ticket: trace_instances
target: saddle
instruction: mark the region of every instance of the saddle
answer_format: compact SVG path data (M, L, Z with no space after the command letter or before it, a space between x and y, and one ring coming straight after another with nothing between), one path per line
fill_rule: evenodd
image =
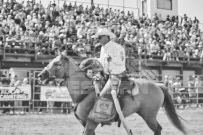
M119 121L118 114L117 114L115 106L112 98L111 95L106 95L105 97L99 98L97 100L95 104L90 112L89 116L87 117L89 118L97 123L101 123L103 125L107 124L108 125L112 123L113 122ZM121 108L122 110L123 106L122 102L120 102L120 100L122 97L123 96L133 96L135 92L132 92L138 89L138 85L136 88L134 82L128 79L128 77L124 77L121 79L121 83L119 88L118 99L120 103Z
M136 84L126 76L121 78L121 83L119 88L119 92L118 95L121 96L132 96L134 92L132 92L136 89L134 89Z

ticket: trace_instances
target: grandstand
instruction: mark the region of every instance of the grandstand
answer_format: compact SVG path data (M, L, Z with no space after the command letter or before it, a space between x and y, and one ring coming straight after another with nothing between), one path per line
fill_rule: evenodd
M150 17L143 14L138 17L133 12L125 11L121 9L105 8L99 5L85 6L78 2L64 2L61 8L57 7L57 2L50 3L47 8L42 5L39 1L28 1L23 3L13 0L9 2L4 1L0 6L0 68L2 72L7 71L6 78L10 74L14 75L18 74L22 81L26 77L30 78L32 73L35 77L35 73L45 67L47 63L57 55L57 49L64 50L68 50L68 54L79 61L88 57L94 57L98 55L99 45L96 39L92 38L99 28L107 28L116 34L115 42L120 43L126 50L128 57L129 71L139 75L141 77L158 81L163 82L166 75L171 77L171 78L179 76L185 86L189 75L198 75L203 74L202 68L203 56L203 34L199 27L199 22L198 18L191 20L185 13L184 17L168 15L165 20L155 13Z
M63 49L65 48L69 50L69 54L72 55L82 57L90 57L94 55L95 50L94 46L96 42L92 37L99 27L107 27L117 35L116 41L123 44L131 57L138 58L146 63L149 59L152 63L159 62L164 66L168 64L174 63L190 65L194 62L201 63L202 59L202 33L199 28L199 23L198 19L192 20L186 15L184 17L174 16L168 16L165 20L161 20L158 14L154 14L151 19L146 16L141 16L138 20L134 13L115 9L101 7L98 5L85 7L80 3L64 3L59 12L57 3L49 3L47 12L39 0L38 3L33 3L28 1L27 3L4 3L0 16L1 22L0 41L1 39L1 57L5 63L2 68L6 68L6 62L10 61L19 62L26 61L28 66L30 61L38 63L47 63L47 59L51 59L57 55L57 48ZM138 48L141 48L140 52L141 57L138 56ZM149 61L149 67L152 66ZM15 67L16 63L12 66ZM15 10L11 10L12 7Z

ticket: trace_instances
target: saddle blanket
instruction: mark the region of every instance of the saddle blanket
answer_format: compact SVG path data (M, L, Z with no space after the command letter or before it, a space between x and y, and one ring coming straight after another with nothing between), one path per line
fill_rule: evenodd
M93 108L90 112L89 116L87 117L93 120L97 123L101 123L106 124L104 123L109 123L115 119L116 115L116 110L114 104L112 100L107 98L99 98L96 102Z

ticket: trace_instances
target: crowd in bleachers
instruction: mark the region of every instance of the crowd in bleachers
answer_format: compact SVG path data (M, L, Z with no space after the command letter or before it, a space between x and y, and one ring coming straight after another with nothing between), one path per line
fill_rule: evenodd
M150 19L144 14L139 18L135 16L133 12L125 12L121 10L109 8L104 8L97 5L86 6L76 3L64 3L62 7L60 7L54 2L49 4L47 8L43 6L40 2L30 1L19 3L14 1L10 2L4 2L0 9L0 46L5 47L7 52L16 53L32 53L36 51L38 55L42 54L53 55L57 53L57 48L65 48L74 52L81 57L87 57L93 49L95 45L98 45L96 40L93 35L96 33L99 28L107 27L107 28L116 34L115 41L123 45L129 53L136 53L140 52L141 54L149 56L149 58L153 58L153 56L161 56L165 62L166 61L174 60L179 61L180 57L188 59L191 58L203 58L203 34L199 28L199 21L197 18L191 19L186 14L182 17L176 16L169 16L164 20L159 19L156 13L152 19ZM29 51L33 49L34 51Z

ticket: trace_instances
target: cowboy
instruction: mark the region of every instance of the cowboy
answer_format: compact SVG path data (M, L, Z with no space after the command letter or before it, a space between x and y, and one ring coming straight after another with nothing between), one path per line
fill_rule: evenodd
M111 88L111 80L110 78L117 78L119 81L126 69L125 62L125 51L123 47L119 44L116 43L110 40L116 37L114 33L110 32L108 29L104 28L103 29L99 29L95 36L101 44L102 45L100 54L100 58L98 58L104 69L104 73L108 75L109 75L109 80L107 82L100 94L100 96L103 96L109 92L110 92Z
M115 105L117 112L128 134L131 132L127 126L124 120L124 117L120 107L120 105L117 98L117 93L119 89L119 85L121 81L121 78L124 73L126 69L125 62L126 58L125 53L125 49L120 45L110 40L113 39L116 37L114 33L110 32L107 28L101 28L103 29L99 29L97 33L93 36L96 38L98 38L98 40L101 44L102 45L100 54L100 58L98 59L103 67L104 69L104 73L110 76L107 82L100 93L99 97L100 96L101 97L108 93L109 92L111 92ZM114 90L112 86L115 85L113 82L115 82L115 79L117 83L118 82L116 85L118 86Z

